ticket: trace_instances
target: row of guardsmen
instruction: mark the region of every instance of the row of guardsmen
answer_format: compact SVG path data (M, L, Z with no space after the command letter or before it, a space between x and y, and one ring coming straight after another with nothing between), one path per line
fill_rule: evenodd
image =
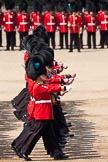
M104 47L105 44L108 48L108 13L105 9L100 10L97 14L93 12L93 10L92 9L83 13L84 12L74 10L74 8L72 12L66 12L64 7L61 7L61 10L58 12L54 12L53 7L50 7L47 11L43 12L42 13L42 8L37 5L36 6L34 10L30 14L28 11L28 5L26 1L22 1L19 6L19 12L15 12L14 8L15 6L8 0L7 0L5 4L6 12L3 13L1 8L2 6L0 3L0 45L2 48L2 30L3 28L6 34L6 50L13 50L16 45L16 31L20 32L19 33L20 45L20 50L23 50L22 42L23 38L24 37L30 33L28 32L35 30L40 24L44 25L49 36L49 46L52 46L53 49L57 48L56 47L56 31L59 31L59 41L60 49L64 48L69 49L69 52L73 52L74 47L75 48L80 52L80 49L83 48L83 32L85 28L87 32L87 45L89 49L92 48L92 44L93 44L93 48L96 49L96 31L99 30L100 32L100 42L101 48L105 48ZM68 38L69 36L70 38L70 43L69 45ZM93 39L90 38L93 37ZM65 46L64 44L65 41Z

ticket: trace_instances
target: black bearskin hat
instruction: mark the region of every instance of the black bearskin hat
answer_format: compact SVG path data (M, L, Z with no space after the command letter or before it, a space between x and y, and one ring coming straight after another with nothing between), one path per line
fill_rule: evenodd
M28 50L27 47L27 41L28 43L31 39L32 41L33 35L32 34L30 35L28 35L23 38L22 42L22 46L27 50Z
M30 48L30 51L31 57L35 57L33 56L37 55L37 53L44 49L48 48L48 46L42 39L38 38L37 37L37 42L35 42L37 43L33 42Z
M41 13L42 9L42 5L40 1L38 0L34 0L33 3L33 7L35 12L38 11L40 11Z
M58 4L58 10L59 12L64 11L67 9L67 2L63 0L61 0Z
M55 0L46 0L45 3L44 7L44 11L54 11L55 6L54 1Z
M89 13L90 12L92 11L95 12L96 10L94 3L95 2L93 2L89 0L88 0L86 4L86 7Z
M36 36L32 34L33 35L28 35L23 39L22 43L24 48L28 51L29 57L34 57L34 55L38 54L36 53L43 49L49 48L48 47L48 46L45 42L41 37L36 37Z
M28 59L27 63L26 61L25 69L27 76L34 81L38 78L36 77L38 77L43 74L46 74L46 70L43 58L41 57L43 56L38 55L33 58L31 59Z
M54 60L54 50L51 48L49 47L45 49L51 54L51 55Z
M21 1L19 5L19 10L22 11L27 11L28 7L28 4L26 0L21 0Z
M108 11L108 1L106 0L100 0L99 7L100 9L104 11Z
M5 5L6 10L13 9L15 6L15 2L12 0L6 0Z
M35 36L43 38L46 44L47 43L48 44L49 37L47 32L46 31L45 27L42 25L38 26L33 32L33 33Z
M43 58L45 62L45 65L49 67L52 67L53 63L53 58L51 53L46 50L41 50L39 53Z

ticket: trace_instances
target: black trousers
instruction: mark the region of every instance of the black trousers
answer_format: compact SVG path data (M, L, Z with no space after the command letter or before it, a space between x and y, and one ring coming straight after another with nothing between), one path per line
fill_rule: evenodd
M108 31L101 31L101 47L105 48L104 47L105 43L108 47Z
M35 145L40 138L42 136L45 147L46 148L48 153L49 153L49 152L53 154L55 150L56 151L57 150L58 152L62 152L60 146L58 144L54 131L52 123L52 121L48 120L39 121L38 119L37 121L33 119L27 123L26 124L24 127L23 131L21 133L12 143L12 145L13 145L22 153L24 153L28 155L31 153Z
M83 31L80 35L80 48L83 48Z
M0 46L2 46L2 30L0 30Z
M66 120L62 111L62 109L60 105L54 105L53 107L54 119L56 122L59 128L60 129L58 130L63 129L67 130L67 134L68 132L68 128L66 124Z
M16 30L14 33L14 46L16 46Z
M96 48L96 32L87 32L87 40L88 48L91 48L91 39L92 37L93 47L94 48Z
M60 32L60 46L62 49L64 45L63 41L64 43L64 38L65 40L65 46L67 50L68 48L68 32L62 33L64 32Z
M48 32L49 39L48 42L48 46L50 46L50 40L51 42L52 48L55 49L55 32Z
M14 46L14 42L15 38L14 40L15 34L15 32L13 31L11 32L6 32L6 47L8 50L10 46L13 50Z
M60 105L54 105L53 108L54 118L53 122L55 133L57 137L57 141L60 142L62 139L63 134L67 134L69 131L68 127L67 126L66 120L62 111L62 109Z
M73 43L76 44L76 49L77 47L78 52L80 52L80 41L79 34L77 33L71 33L70 36L70 51L73 51L73 45L74 47Z
M19 32L20 45L20 50L23 50L22 41L24 37L28 35L28 32Z

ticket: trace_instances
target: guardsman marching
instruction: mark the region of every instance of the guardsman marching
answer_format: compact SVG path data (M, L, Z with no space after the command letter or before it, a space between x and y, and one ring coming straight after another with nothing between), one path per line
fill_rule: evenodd
M2 47L2 31L3 19L3 13L1 9L2 5L1 1L0 4L0 47Z
M55 49L55 39L56 25L56 20L54 12L54 7L52 6L50 6L48 10L50 11L48 13L44 15L44 25L48 34L49 38L48 46L49 45L50 47L50 41L51 39L51 44L53 49Z
M17 27L19 32L20 42L20 50L23 50L22 41L25 36L28 35L30 24L30 16L28 12L27 13L28 3L24 0L22 0L19 6L19 8L20 12L18 13L17 14Z
M43 23L43 17L41 13L42 11L42 6L38 0L34 0L34 4L33 2L34 6L34 10L31 14L30 16L31 20L31 26L32 30L34 30L40 25Z
M68 18L68 25L70 29L70 51L68 52L73 52L73 41L75 46L76 45L77 45L77 49L79 53L80 51L80 40L79 36L81 35L79 35L80 29L80 23L79 18L76 12L77 11L73 11L73 12Z
M4 29L6 33L6 42L7 40L6 45L6 50L9 50L11 46L11 50L14 50L14 47L15 43L14 44L15 36L15 32L16 20L16 16L14 12L12 11L13 7L14 6L12 1L7 0L5 3L6 10L7 10L4 14L3 19L3 23Z

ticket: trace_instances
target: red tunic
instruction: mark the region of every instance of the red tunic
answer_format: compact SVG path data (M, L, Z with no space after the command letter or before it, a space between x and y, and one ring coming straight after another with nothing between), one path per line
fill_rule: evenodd
M98 16L98 21L100 28L101 31L107 31L108 29L108 15L103 12L101 12Z
M47 13L44 17L44 25L46 29L47 32L55 32L56 30L56 20L55 16L50 14L51 13Z
M86 17L86 21L87 31L90 32L95 32L96 30L96 26L97 22L96 24L96 18L90 14L89 13Z
M18 31L21 32L28 32L29 31L30 23L30 17L29 13L25 13L19 12L17 15L17 23Z
M10 12L5 12L3 18L3 25L6 32L10 32L15 31L16 21L16 14L12 11Z
M68 25L70 28L70 33L79 33L80 26L80 22L78 16L70 15L68 18Z
M53 117L53 112L51 100L50 94L54 92L60 92L61 90L61 85L59 84L48 84L44 85L38 84L35 82L34 84L34 82L30 80L28 85L28 89L30 93L30 94L33 98L35 101L34 109L32 111L31 108L28 104L28 113L33 116L31 117L34 118L37 120L51 120L55 117Z
M42 15L40 14L35 13L37 12L32 12L30 18L31 16L31 26L34 31L38 26L42 24L43 20Z
M68 32L67 20L67 16L61 13L58 15L58 19L59 31L63 33Z

